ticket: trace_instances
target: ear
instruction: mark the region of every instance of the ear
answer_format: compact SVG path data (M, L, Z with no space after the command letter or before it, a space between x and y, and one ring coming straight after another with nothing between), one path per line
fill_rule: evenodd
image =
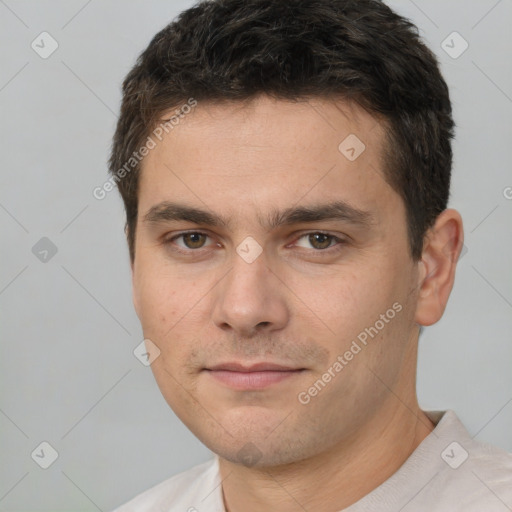
M454 283L456 266L462 249L464 239L462 218L455 209L446 209L438 216L434 225L425 236L421 261L419 262L418 285L419 290L415 318L415 322L423 326L431 325L439 321L443 314Z

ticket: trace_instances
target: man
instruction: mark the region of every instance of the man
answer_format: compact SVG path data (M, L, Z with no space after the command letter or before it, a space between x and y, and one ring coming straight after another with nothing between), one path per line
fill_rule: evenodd
M453 412L424 412L418 405L415 387L419 330L440 320L454 282L456 264L464 240L460 213L448 208L453 124L448 91L433 54L422 43L412 25L377 0L215 0L198 4L157 34L124 81L122 106L109 167L125 203L135 306L146 340L147 355L162 393L179 418L216 456L214 460L165 481L117 510L126 511L351 511L496 511L512 509L512 456L472 440Z

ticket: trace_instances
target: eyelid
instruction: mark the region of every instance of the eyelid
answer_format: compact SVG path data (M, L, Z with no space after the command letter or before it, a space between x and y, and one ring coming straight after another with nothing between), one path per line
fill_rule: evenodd
M319 255L323 253L330 253L340 249L344 245L348 243L348 238L344 235L340 237L340 236L333 234L328 231L316 230L310 230L294 234L294 243L307 236L314 234L320 234L328 236L336 243L324 249L315 249L313 248L309 249L301 248L306 250L310 253L315 253ZM181 231L169 237L163 237L163 245L169 245L177 239L187 234L200 234L212 239L212 237L207 231L190 229L192 230ZM208 246L203 246L197 249L183 248L177 246L173 249L177 252L190 254L191 253L198 253L212 245Z
M307 236L314 234L320 234L325 235L331 238L336 243L324 249L317 249L311 248L309 252L313 252L318 254L331 252L331 250L336 251L334 250L338 249L349 241L347 237L343 236L339 236L332 233L328 231L318 230L310 230L295 235L294 242L295 243L299 240Z
M166 245L170 244L177 239L182 237L188 234L198 234L203 235L211 239L213 237L206 231L194 229L190 229L192 230L181 231L171 236L166 236L162 237L163 244ZM178 246L177 251L180 252L188 252L186 253L195 252L199 252L209 246L203 246L197 249L192 249L186 248L184 249Z

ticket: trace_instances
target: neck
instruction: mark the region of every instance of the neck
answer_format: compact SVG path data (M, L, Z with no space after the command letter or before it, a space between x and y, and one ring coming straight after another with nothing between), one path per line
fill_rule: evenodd
M434 425L416 403L415 409L394 400L398 405L386 414L382 411L355 436L326 452L302 461L284 466L264 468L247 468L219 458L226 512L258 512L272 510L291 512L300 509L330 512L339 511L356 502L381 484L397 471L417 447L433 429Z

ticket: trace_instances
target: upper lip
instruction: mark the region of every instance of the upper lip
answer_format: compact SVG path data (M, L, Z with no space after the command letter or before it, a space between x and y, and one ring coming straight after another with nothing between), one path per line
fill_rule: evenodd
M294 371L301 370L304 368L297 368L279 364L271 363L264 362L250 365L245 365L240 363L234 362L228 362L226 363L222 363L206 368L207 370L216 371L222 371L244 372L273 371Z

